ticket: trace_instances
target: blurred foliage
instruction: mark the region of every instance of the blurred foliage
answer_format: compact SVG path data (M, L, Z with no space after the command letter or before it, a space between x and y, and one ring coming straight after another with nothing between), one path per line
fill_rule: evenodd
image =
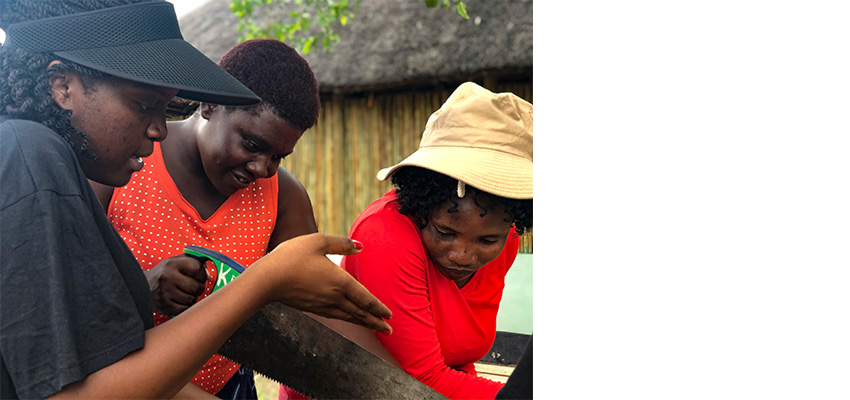
M239 18L238 28L242 35L240 41L258 38L273 38L286 42L304 54L309 53L316 45L320 45L325 51L331 51L332 44L339 41L339 35L334 31L334 26L346 26L355 15L354 11L359 10L360 0L351 1L347 0L231 0L230 10ZM290 4L294 4L293 10L287 13L288 21L273 22L265 24L259 24L254 16L268 14L262 11L267 7L289 8ZM465 19L469 19L463 0L424 0L427 7L432 8L442 7L448 10L454 4L458 14Z
M442 7L448 10L451 8L452 3L455 3L456 9L458 14L465 19L469 19L466 10L466 6L462 0L425 0L426 6L430 8Z

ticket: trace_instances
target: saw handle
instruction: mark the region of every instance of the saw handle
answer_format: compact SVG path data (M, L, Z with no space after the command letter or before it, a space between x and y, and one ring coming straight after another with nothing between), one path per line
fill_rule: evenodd
M213 250L198 246L188 246L183 249L186 255L196 259L205 264L207 261L212 262L213 266L206 268L208 277L205 287L204 293L198 297L197 302L229 283L241 274L246 269L241 264L229 257L223 254Z

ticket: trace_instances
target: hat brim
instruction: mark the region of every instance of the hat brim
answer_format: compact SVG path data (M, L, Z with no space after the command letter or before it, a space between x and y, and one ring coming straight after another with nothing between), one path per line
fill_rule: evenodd
M426 147L418 150L401 162L391 167L380 170L377 175L378 180L384 181L400 168L406 166L416 166L432 170L462 181L467 184L491 194L507 198L518 199L533 199L533 161L525 158L493 150L481 149L471 149L467 147ZM476 168L468 168L472 164Z
M187 42L181 39L171 38L116 46L60 51L53 53L72 62L112 75L132 81L163 87L175 88L179 90L177 96L187 99L223 105L249 105L258 103L261 99L249 89L218 66L211 60Z

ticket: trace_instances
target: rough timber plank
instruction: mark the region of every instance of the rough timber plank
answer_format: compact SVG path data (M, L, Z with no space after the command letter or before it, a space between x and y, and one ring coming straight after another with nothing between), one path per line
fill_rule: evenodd
M505 365L485 363L480 363L475 363L476 371L478 375L489 379L505 383L514 369L516 365Z

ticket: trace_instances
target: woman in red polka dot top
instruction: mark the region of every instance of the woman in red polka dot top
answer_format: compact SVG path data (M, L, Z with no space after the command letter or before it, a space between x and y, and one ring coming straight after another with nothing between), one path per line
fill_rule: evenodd
M320 105L317 82L307 62L293 49L280 41L263 39L244 42L232 48L220 61L219 65L264 100L257 105L246 107L223 106L204 103L185 121L168 122L168 139L155 145L153 154L145 160L145 165L126 186L115 188L94 184L94 188L112 223L133 252L146 274L153 298L155 322L160 324L189 307L203 292L206 274L199 262L182 254L186 245L198 245L218 251L248 266L287 239L317 231L310 200L306 191L297 179L280 165L280 161L291 153L302 134L316 123ZM198 387L221 398L256 398L252 372L215 354L191 381Z

